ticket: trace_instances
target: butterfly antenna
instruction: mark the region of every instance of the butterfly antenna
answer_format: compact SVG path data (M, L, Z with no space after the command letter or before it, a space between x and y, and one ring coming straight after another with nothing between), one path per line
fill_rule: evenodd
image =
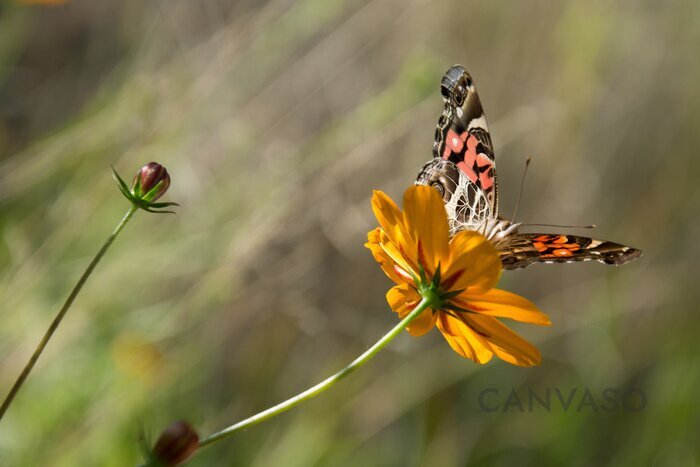
M568 225L548 224L522 224L523 227L537 226L540 227L546 227L569 228L575 228L590 229L598 227L595 224L582 226L583 225Z
M531 156L528 156L525 163L525 167L521 181L518 199L511 221L511 223L514 223L519 208L523 193L524 183L530 162L531 162Z

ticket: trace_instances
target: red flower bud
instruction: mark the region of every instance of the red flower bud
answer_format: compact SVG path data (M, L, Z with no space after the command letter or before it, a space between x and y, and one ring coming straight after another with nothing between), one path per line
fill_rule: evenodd
M158 439L153 450L154 457L160 462L167 467L173 467L179 465L188 459L197 449L199 445L199 438L196 432L187 422L182 421L178 421L173 423L165 429Z
M135 176L132 186L132 192L138 197L148 202L154 201L160 198L167 190L170 184L170 178L166 168L155 162L150 162L142 167Z

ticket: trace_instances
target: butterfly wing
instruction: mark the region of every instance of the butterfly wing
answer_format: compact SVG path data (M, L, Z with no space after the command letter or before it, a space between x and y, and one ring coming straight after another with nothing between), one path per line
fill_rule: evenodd
M494 153L488 128L479 97L471 77L462 66L455 65L446 72L441 81L441 91L445 106L437 125L433 150L434 159L428 162L418 176L416 184L432 185L442 193L454 231L466 229L476 230L485 220L496 218L498 214L497 186Z
M572 235L527 233L519 233L511 236L501 245L497 246L504 269L517 269L526 267L534 263L565 263L595 260L606 264L621 265L642 255L640 250L623 245L607 241Z
M472 79L463 67L455 65L446 72L441 81L441 91L445 107L437 125L433 150L434 159L425 164L418 176L415 184L433 186L441 193L449 219L451 234L467 229L482 232L492 232L511 224L498 218L498 204L497 181L493 148L488 127L480 100ZM512 233L501 237L495 242L505 269L519 269L538 262L558 263L594 260L608 264L620 265L640 256L642 251L626 246L606 241L571 235L529 234Z

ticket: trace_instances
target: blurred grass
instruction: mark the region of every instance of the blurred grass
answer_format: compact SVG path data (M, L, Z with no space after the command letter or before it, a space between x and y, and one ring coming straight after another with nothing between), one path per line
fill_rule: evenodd
M695 49L700 37L700 13L696 2L514 2L338 1L80 1L55 7L2 4L0 12L0 314L0 387L8 388L74 281L126 207L109 177L110 164L124 174L153 159L167 166L174 180L168 198L182 203L176 217L139 214L101 264L0 427L0 462L4 465L135 465L139 458L134 439L142 422L155 434L174 419L186 418L206 434L288 397L341 367L395 323L382 297L389 284L361 246L373 222L368 203L373 188L398 197L430 154L434 126L441 109L438 82L447 66L462 62L476 79L497 150L503 214L511 214L525 155L534 155L519 217L529 222L599 224L596 235L643 248L645 257L618 270L595 264L537 267L504 275L502 286L531 298L553 317L552 329L521 329L544 350L544 365L527 371L496 362L481 368L457 358L437 333L416 340L403 336L366 368L318 400L202 452L190 465L377 465L697 465L700 414L694 401L698 386L697 241L700 70ZM589 388L639 386L649 399L640 413L479 412L477 397L484 388Z

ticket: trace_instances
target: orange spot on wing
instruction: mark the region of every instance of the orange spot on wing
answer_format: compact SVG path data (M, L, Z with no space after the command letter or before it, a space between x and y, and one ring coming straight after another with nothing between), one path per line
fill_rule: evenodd
M478 142L474 136L468 136L466 143L467 149L464 157L464 161L470 168L474 165L477 156L476 149Z
M472 183L476 183L478 176L474 170L474 167L477 156L476 149L478 142L473 135L468 135L466 132L462 134L466 139L466 150L464 156L464 160L457 163L458 168L465 173Z
M548 235L541 235L533 239L536 241L539 242L547 242L550 240L550 236Z
M486 173L481 173L479 176L480 181L483 189L487 190L492 187L494 183L494 179Z
M539 241L535 242L534 241L533 246L538 250L536 251L542 252L547 250L547 246L543 243Z
M563 244L567 243L568 239L568 237L564 235L559 235L556 239L552 240L552 243L557 244Z
M553 255L559 257L570 257L574 254L570 251L571 250L559 248L561 249L557 249L552 252Z
M493 165L491 160L484 154L480 152L477 156L476 161L478 166L480 167L491 166Z
M463 172L464 172L471 181L473 183L475 183L477 179L477 176L472 167L467 165L464 161L457 163L457 167Z

